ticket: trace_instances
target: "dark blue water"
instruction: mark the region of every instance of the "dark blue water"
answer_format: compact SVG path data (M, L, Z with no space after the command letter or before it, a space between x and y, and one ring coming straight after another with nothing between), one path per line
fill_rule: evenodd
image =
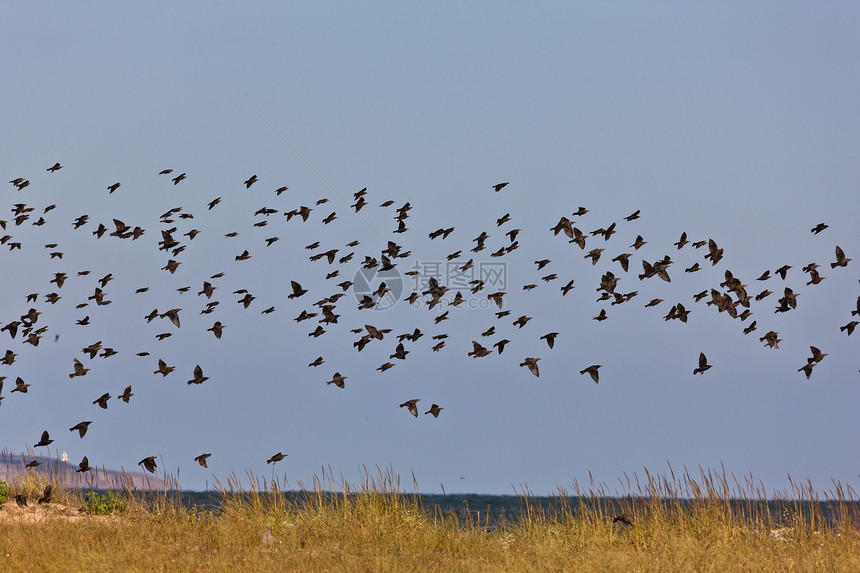
M532 496L526 501L522 496L473 494L399 494L404 503L417 503L427 514L454 517L461 523L489 524L495 526L508 522L515 522L527 513L532 517L543 516L551 519L554 515L575 512L581 507L597 509L601 514L610 517L620 514L648 502L642 499L622 498L589 498ZM814 510L828 523L833 525L845 518L856 527L860 527L860 501L847 502L841 505L835 501L768 501L732 501L730 505L732 512L739 516L766 518L771 525L794 525L794 515L798 512L808 517ZM225 506L225 496L216 492L143 493L144 498L173 500L191 509L218 512ZM256 495L265 505L275 501L272 496L280 494L285 502L300 507L317 499L316 494L304 492L287 492L279 494L262 493ZM244 501L252 501L254 494L229 494L233 498ZM694 502L681 499L680 504L683 509L692 509ZM322 494L330 499L342 499L342 494ZM673 506L676 501L666 501L667 508Z

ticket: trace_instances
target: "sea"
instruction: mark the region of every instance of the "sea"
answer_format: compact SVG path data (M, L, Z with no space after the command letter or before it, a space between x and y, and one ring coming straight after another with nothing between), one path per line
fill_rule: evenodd
M404 503L415 503L427 514L454 518L461 524L470 523L493 528L525 518L545 517L551 520L554 515L576 511L581 507L596 509L609 520L647 502L644 498L590 498L580 497L496 495L468 493L452 494L414 494L403 493L397 494ZM808 516L815 510L828 523L835 524L846 517L856 526L860 526L860 501L841 502L834 500L814 501L772 500L751 501L733 500L728 505L736 515L750 517L750 505L755 506L754 514L771 516L768 521L773 526L791 526L799 513ZM143 497L162 500L166 498L185 507L202 511L221 512L225 506L225 494L213 491L142 492ZM275 501L274 496L282 496L285 503L298 506L318 497L316 492L289 491L280 493L234 493L229 495L250 503L255 497L267 506ZM692 509L694 501L682 499L662 502L668 507L677 504ZM343 493L323 493L323 497L342 499ZM349 494L350 499L359 494Z

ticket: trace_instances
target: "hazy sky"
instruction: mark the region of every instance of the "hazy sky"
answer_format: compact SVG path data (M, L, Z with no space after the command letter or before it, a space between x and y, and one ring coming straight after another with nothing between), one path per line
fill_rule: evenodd
M860 10L852 3L493 3L151 3L133 10L109 3L5 5L0 43L0 165L7 243L0 248L0 322L4 326L36 307L47 330L37 348L0 332L0 350L18 353L13 365L1 365L0 444L16 452L33 445L45 429L72 461L129 469L151 454L189 490L244 469L271 478L266 459L280 450L289 456L274 468L294 485L327 468L353 482L365 467L391 466L408 482L413 472L422 491L506 493L522 483L541 495L592 475L614 487L624 472L720 466L782 489L789 475L827 489L832 478L858 487L860 335L843 332L860 295L860 105ZM292 319L354 277L366 255L378 258L390 240L411 254L394 260L400 273L455 258L503 271L503 280L475 294L443 277L468 300L461 308L414 308L402 300L387 310L359 310L351 289L336 304L340 319L318 338L309 337L320 317L298 323ZM723 282L729 269L751 295L773 290L743 323L692 297ZM565 215L585 234L617 223L615 235L588 237L585 251L550 230ZM619 279L617 292L639 294L619 306L597 301L601 276L611 270ZM385 373L375 370L395 351L397 336L419 327L426 336L404 344L410 355ZM113 229L112 218L146 230L139 240L92 236L100 222ZM714 239L725 255L715 267L703 258L708 248L673 247L683 231L691 241ZM652 262L669 254L671 282L638 278L644 260ZM358 353L353 345L365 323L393 331ZM160 231L176 226L183 253L159 252ZM106 391L115 397L130 383L135 394L128 405L112 398L106 411L91 403ZM808 381L798 369L807 363L810 344L827 353ZM500 289L511 315L497 319L485 296ZM795 311L774 313L786 285L799 294ZM90 360L80 350L98 340L119 354ZM108 272L108 306L86 300ZM144 316L180 307L181 327ZM662 319L678 301L691 311L687 323ZM405 233L396 233L395 208L411 203ZM36 209L17 227L9 210L18 202ZM163 224L158 216L176 206L194 217ZM204 279L216 286L214 312L205 315ZM519 249L491 258L516 227ZM539 379L518 365L527 357L541 357ZM831 270L837 244L856 261ZM801 269L813 261L825 280L815 286ZM83 440L67 430L82 419L94 421ZM302 205L314 208L307 222L283 214ZM468 358L474 339L494 352L483 358ZM366 186L368 205L355 214L353 194ZM758 340L771 329L783 340L776 350ZM18 375L32 385L27 394L9 394ZM420 397L418 420L397 405ZM787 280L757 276L790 264ZM177 369L166 377L153 374L159 358ZM344 390L325 384L336 371L347 377ZM70 380L74 357L92 370ZM334 264L307 257L338 248ZM220 341L207 331L217 319L227 326ZM579 371L600 363L599 385ZM242 288L256 297L247 310L237 303ZM188 386L198 363L209 381ZM713 368L693 376L702 351ZM428 239L429 232L455 226L449 238ZM290 301L292 279L310 292ZM611 258L631 252L629 273ZM583 257L593 248L606 249L595 265ZM58 271L69 276L61 290L49 282ZM31 181L21 192L5 181L20 177ZM437 419L423 413L435 402L444 408ZM173 275L160 269L171 259L182 263ZM441 351L430 351L440 333L449 334ZM486 230L486 251L469 252ZM208 471L192 460L211 451ZM533 318L521 330L511 323L522 314ZM648 243L637 251L629 247L640 233ZM559 332L552 350L540 336ZM572 278L575 288L563 298L559 289ZM76 231L71 223L85 213L88 223ZM821 221L830 226L816 236L809 230ZM63 296L55 305L44 300L51 291ZM501 356L491 345L510 339ZM592 320L605 307L607 321Z

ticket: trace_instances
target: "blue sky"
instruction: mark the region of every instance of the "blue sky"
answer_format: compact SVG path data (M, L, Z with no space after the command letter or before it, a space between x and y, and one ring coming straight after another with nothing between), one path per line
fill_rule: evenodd
M836 244L859 261L860 69L857 8L853 4L753 3L583 3L355 4L353 3L151 4L133 11L108 2L77 6L31 3L6 7L1 36L0 151L6 231L23 249L0 248L3 326L35 307L48 331L37 348L0 334L0 342L20 356L7 367L0 418L1 445L18 452L47 430L73 461L130 469L151 454L189 490L246 469L271 478L266 459L280 450L290 455L275 469L295 486L327 467L351 481L378 464L415 477L423 491L511 493L513 483L543 494L593 475L613 487L624 472L720 466L782 489L787 474L826 489L833 478L858 487L858 340L841 332L860 293L856 261L831 270ZM483 292L462 294L482 308L450 308L449 321L433 324L440 312L399 303L386 311L359 310L351 293L336 304L341 320L318 339L306 336L317 324L292 319L353 277L366 255L378 257L390 239L412 254L396 261L402 272L462 250L461 261L504 262L507 317L497 320ZM692 296L721 283L728 268L753 294L773 290L742 324ZM617 223L612 238L590 237L585 252L548 230L566 215L585 233ZM147 231L138 241L91 236L98 224L116 218ZM620 278L618 292L639 294L620 306L597 301L601 276L609 270ZM426 333L392 369L378 372L398 344L394 336L417 328ZM672 282L637 278L643 259L652 262L670 254ZM713 239L726 253L717 266L703 259L707 248L673 247L683 231L691 241ZM108 272L111 305L74 309ZM369 324L393 331L357 353L351 330ZM187 250L173 257L157 250L160 231L174 225ZM90 403L104 392L117 395L129 383L137 394L127 406L114 399L105 412ZM489 347L503 337L511 340L502 355L468 358L474 339ZM181 308L181 327L142 319L153 309ZM119 353L107 359L83 359L80 349L99 340ZM308 261L311 254L334 248L355 257L344 264ZM785 285L800 293L796 311L773 313ZM217 311L201 316L203 280L216 284ZM828 354L807 381L801 372L812 344ZM521 228L518 250L491 259L512 228ZM18 227L7 209L20 201L37 209ZM395 234L394 208L411 203L406 233ZM687 324L662 318L677 301L692 311ZM158 216L176 206L195 218L163 225ZM817 261L826 280L811 286L801 267ZM302 204L315 208L306 224L282 215ZM780 349L768 349L757 339L770 329L780 333ZM92 369L85 377L68 379L75 356ZM84 440L66 430L80 420L94 420ZM540 378L518 366L525 357L540 357ZM793 265L786 279L755 280L785 264ZM33 385L27 395L9 393L18 375ZM368 205L357 215L349 205L366 186ZM593 363L601 365L599 385L578 372ZM186 385L198 363L210 379L201 385ZM691 374L702 351L713 367L701 376ZM159 357L177 369L167 377L153 376ZM176 186L158 171L170 168L189 177ZM397 404L420 397L418 420ZM235 302L247 288L257 298L246 311ZM448 333L444 349L432 353L431 334ZM337 371L348 377L343 391L325 383ZM221 341L206 331L216 319L227 325ZM486 251L469 253L483 230L489 234ZM631 251L629 274L610 258ZM596 266L582 257L592 248L606 248ZM311 292L289 301L291 279ZM429 240L428 232L454 226L450 238ZM48 282L58 271L70 276L61 290ZM207 471L192 462L202 452L212 452ZM174 275L160 270L170 257L182 263ZM19 176L32 182L22 191L4 182ZM422 414L434 402L445 408L437 419ZM49 259L47 243L57 243L63 259ZM534 318L521 330L510 323L523 314ZM89 224L73 231L73 219L87 213ZM572 278L576 288L563 298L558 289ZM553 350L539 336L559 331ZM637 251L628 247L640 233L648 243ZM31 225L51 203L44 227ZM279 210L270 217L253 215L262 206ZM50 291L64 296L55 305L43 301ZM822 221L830 226L817 236L809 230ZM192 241L181 235L194 227L202 232ZM247 190L243 182L255 173L260 181ZM552 260L540 273L532 261ZM753 319L759 330L742 334ZM247 248L251 260L234 261ZM609 319L593 321L602 307ZM703 271L683 272L698 261Z

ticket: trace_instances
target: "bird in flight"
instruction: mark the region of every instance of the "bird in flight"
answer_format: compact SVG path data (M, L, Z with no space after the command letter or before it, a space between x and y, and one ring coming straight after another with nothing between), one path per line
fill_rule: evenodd
M537 363L540 359L540 358L529 357L524 359L524 362L519 364L520 367L528 367L531 373L538 377L539 377L539 371Z
M157 466L155 461L157 456L150 456L145 458L138 462L138 465L141 465L143 468L151 473L155 473Z
M73 432L78 430L80 438L83 438L87 431L89 426L93 421L82 421L68 429Z
M712 367L707 363L707 359L703 352L700 352L698 362L699 366L695 369L694 368L693 374L701 374Z
M598 370L602 365L592 365L580 371L581 376L588 373L594 381L595 383L599 383L599 379Z
M200 384L209 379L209 378L203 375L203 371L200 365L196 365L194 371L194 378L193 378L187 382L188 385L193 384Z
M425 411L425 415L430 414L432 414L434 418L438 418L439 413L440 413L443 408L434 403L426 413Z
M412 399L398 405L402 408L406 407L413 416L417 418L418 416L417 402L421 399Z
M49 434L47 431L43 431L41 435L40 441L33 446L36 447L47 446L55 440L49 438Z
M326 382L326 384L333 384L342 389L344 388L344 380L349 377L343 376L338 372L335 372L331 380Z
M89 465L87 456L84 456L78 467L75 471L76 471L76 473L86 472L92 469Z

